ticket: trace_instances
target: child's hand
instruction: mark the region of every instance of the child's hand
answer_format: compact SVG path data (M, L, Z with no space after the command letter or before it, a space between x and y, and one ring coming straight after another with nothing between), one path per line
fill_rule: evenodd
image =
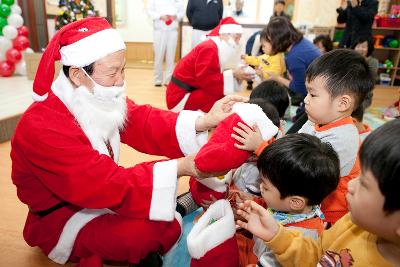
M203 202L199 205L201 206L206 210L214 203L219 200L217 199L212 195L210 193L210 200L203 200Z
M247 200L245 203L240 204L237 213L244 218L248 222L238 220L236 224L267 242L273 239L277 234L279 229L279 225L268 211L258 204L256 202Z
M256 72L257 76L259 76L262 80L263 78L263 73L262 68L260 65L256 70Z
M252 129L246 125L240 122L239 122L237 126L239 126L233 128L234 133L230 134L232 135L230 136L242 144L241 145L236 143L234 145L236 148L248 151L252 151L253 152L260 146L263 141L263 139L260 131L257 125L255 124Z

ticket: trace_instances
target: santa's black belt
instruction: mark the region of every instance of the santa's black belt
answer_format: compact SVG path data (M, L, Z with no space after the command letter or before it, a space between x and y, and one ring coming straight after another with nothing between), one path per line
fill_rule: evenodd
M30 209L30 211L34 214L39 216L40 217L44 217L59 209L68 205L70 203L65 202L61 202L57 204L56 205L45 210L39 211L34 211Z
M191 92L197 89L196 87L191 86L188 84L182 81L181 81L173 76L172 75L171 80L172 82L179 87L189 92Z

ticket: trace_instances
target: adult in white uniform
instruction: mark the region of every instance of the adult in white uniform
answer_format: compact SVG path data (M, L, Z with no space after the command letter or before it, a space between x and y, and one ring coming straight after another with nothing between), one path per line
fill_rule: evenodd
M154 29L153 48L154 46L154 82L155 86L160 86L163 84L169 84L174 67L174 61L176 50L178 35L178 28L179 22L183 17L185 13L183 0L149 0L148 12L153 21ZM163 78L163 70L164 56L165 58L166 70Z

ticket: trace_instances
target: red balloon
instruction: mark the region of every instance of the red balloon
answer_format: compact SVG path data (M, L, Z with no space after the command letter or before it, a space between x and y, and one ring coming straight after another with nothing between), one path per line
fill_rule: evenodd
M12 62L6 61L0 61L0 76L5 77L13 76L12 75L15 70L15 66Z
M13 47L18 50L22 51L29 47L30 43L29 39L27 37L23 36L17 36L13 41Z
M7 60L15 64L19 62L21 60L22 56L21 52L18 50L14 48L11 48L6 51L6 56Z
M29 37L29 28L26 26L22 26L17 29L18 31L18 36L22 36Z

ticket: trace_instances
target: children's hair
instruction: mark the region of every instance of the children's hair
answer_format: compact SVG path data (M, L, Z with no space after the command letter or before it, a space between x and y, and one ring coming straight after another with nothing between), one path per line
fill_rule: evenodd
M291 45L300 41L303 37L302 33L295 28L288 18L284 16L272 17L267 25L262 31L260 35L260 39L265 40L271 44L272 55L274 55L280 52L285 52Z
M373 96L373 91L370 91L366 96L363 101L359 106L357 109L355 109L351 115L353 118L358 119L356 120L362 123L365 110L371 105Z
M321 42L322 46L324 47L326 52L328 52L332 50L333 48L333 43L331 39L328 35L318 35L313 41L314 44Z
M375 130L366 138L361 147L360 152L360 160L362 172L371 171L378 183L379 188L385 199L383 209L388 213L395 211L400 210L400 196L399 192L400 184L400 118L387 123Z
M257 166L262 175L272 183L280 193L282 199L291 196L301 196L307 199L307 205L317 205L321 203L323 199L336 189L340 176L340 166L338 156L330 144L321 142L317 137L302 133L287 135L276 140L263 151L259 157L257 162Z
M273 105L275 106L279 114L280 119L281 117L282 119L289 105L289 101L288 90L285 86L279 84L277 81L268 80L261 83L252 91L250 95L250 99L257 98L261 98L269 101Z
M272 122L273 124L279 128L280 126L280 119L279 114L275 106L267 100L262 98L252 98L254 99L250 99L248 103L255 104L259 106L260 106L263 111Z
M322 77L326 79L325 87L332 98L345 94L349 94L354 97L355 103L353 109L354 111L362 103L365 97L374 87L374 79L368 64L363 56L352 50L346 49L335 49L314 60L309 66L306 72L306 81L309 82L313 81L316 77Z
M354 41L351 47L353 50L359 44L366 42L367 42L368 46L367 57L371 55L373 53L374 49L374 47L373 42L371 38L365 37L361 36L363 37L360 37Z
M280 4L285 5L286 5L286 2L283 0L275 0L274 5Z

